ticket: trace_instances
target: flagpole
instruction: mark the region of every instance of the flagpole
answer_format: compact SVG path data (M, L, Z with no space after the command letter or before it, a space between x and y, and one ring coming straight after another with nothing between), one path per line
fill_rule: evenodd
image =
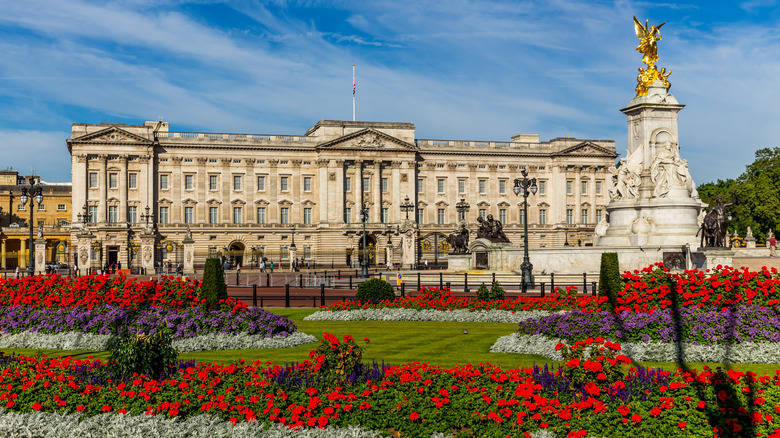
M353 116L353 123L356 119L355 113L356 115L355 106L355 93L356 89L355 74L355 64L353 64L353 100L352 104Z

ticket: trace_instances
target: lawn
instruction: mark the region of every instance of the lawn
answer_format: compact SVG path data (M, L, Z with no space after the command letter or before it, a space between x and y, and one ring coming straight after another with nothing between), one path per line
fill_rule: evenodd
M371 339L363 357L368 361L383 361L396 365L411 362L429 362L438 366L451 367L459 364L488 362L499 363L506 368L552 362L543 357L535 355L490 353L489 349L498 337L513 333L518 325L511 323L408 322L394 321L350 321L344 322L322 321L303 321L304 317L314 312L314 309L299 309L279 308L269 310L294 320L300 331L319 337L328 332L340 337L348 333L359 341L365 338ZM309 350L316 348L314 343L293 348L278 349L224 350L207 351L182 354L181 358L193 358L199 361L219 363L227 363L239 359L268 361L278 364L303 361L307 358ZM744 371L752 371L760 375L774 375L778 366L774 364L752 364L724 365L716 363L687 363L688 367L701 369L704 365L730 367ZM75 357L85 357L89 355L102 358L108 358L107 352L22 349L4 349L6 353L15 352L28 355L44 353L50 356L71 355ZM678 367L678 363L664 363L646 362L641 365L672 370Z

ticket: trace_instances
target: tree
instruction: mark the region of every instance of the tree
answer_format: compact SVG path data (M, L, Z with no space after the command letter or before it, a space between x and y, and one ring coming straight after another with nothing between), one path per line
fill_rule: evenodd
M753 233L759 242L765 240L769 230L777 231L780 226L780 147L759 149L755 154L756 160L746 167L746 171L735 180L719 180L715 183L702 184L698 190L702 201L714 206L716 196L721 196L725 203L736 199L736 204L730 208L732 219L729 226L729 230L732 234L735 230L744 238L748 225L752 228Z
M210 310L218 309L223 306L218 302L221 300L227 300L228 296L227 291L227 286L224 279L224 272L219 258L207 258L204 268L203 280L200 291L200 298L205 301L203 307Z

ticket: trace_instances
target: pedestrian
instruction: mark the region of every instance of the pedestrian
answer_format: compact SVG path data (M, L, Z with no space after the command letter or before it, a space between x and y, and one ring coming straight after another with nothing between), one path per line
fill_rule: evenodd
M261 261L260 266L260 271L261 273L265 273L266 271L265 266L265 261Z
M119 261L117 265L117 269L120 270L122 269L121 261Z
M391 262L388 260L386 264L386 268L387 270L391 270L392 269Z
M776 244L777 242L773 234L771 234L769 240L770 253L770 257L775 257L776 248Z
M307 261L306 266L307 266L307 270L310 270L311 268L311 266L310 261Z
M15 269L15 278L18 279L19 277L19 269L18 265Z
M424 266L427 271L428 268L428 263L427 258L424 262Z
M240 263L238 263L237 266L237 274L240 274L241 268Z
M275 262L271 261L270 264L271 273L275 272L274 271L274 263Z

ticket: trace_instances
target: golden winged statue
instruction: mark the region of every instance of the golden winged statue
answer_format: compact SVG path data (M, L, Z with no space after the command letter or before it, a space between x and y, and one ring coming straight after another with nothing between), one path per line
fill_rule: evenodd
M667 78L671 73L671 69L667 74L665 68L658 70L654 63L658 60L657 49L657 41L661 41L660 28L666 23L664 22L657 26L648 26L648 19L644 25L635 16L633 17L636 36L639 38L640 42L636 50L643 54L642 62L647 65L647 68L640 67L637 79L638 83L636 89L637 96L642 96L647 94L647 89L655 80L659 80L668 88L671 86Z

